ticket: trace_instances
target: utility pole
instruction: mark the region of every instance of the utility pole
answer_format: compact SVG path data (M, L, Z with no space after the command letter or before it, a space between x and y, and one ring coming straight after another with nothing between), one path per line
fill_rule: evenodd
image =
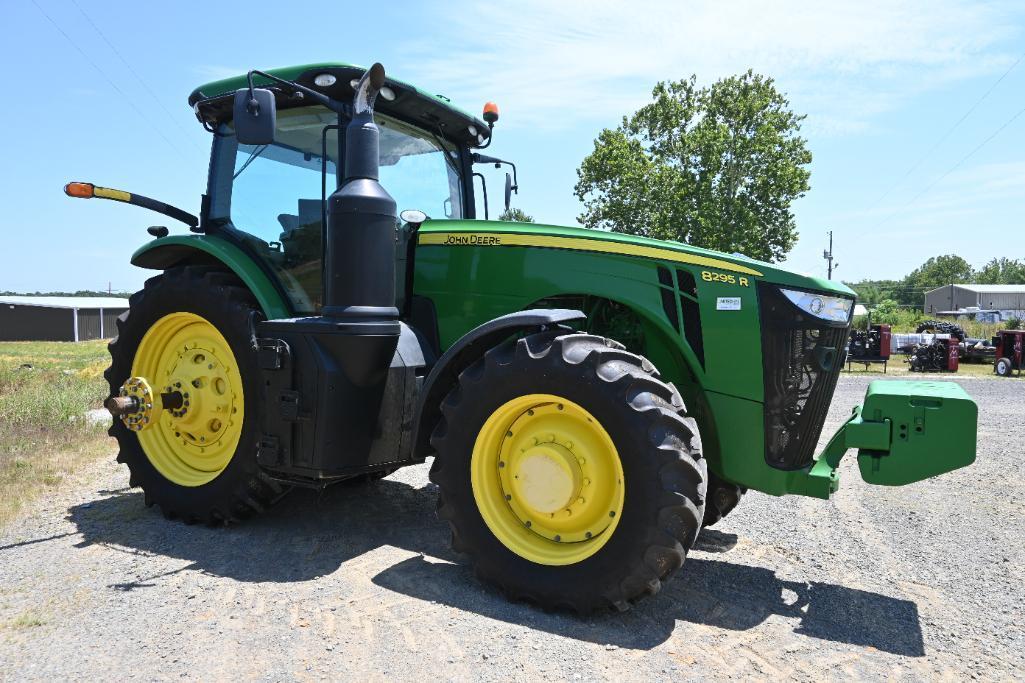
M827 279L831 279L834 268L838 268L839 264L834 265L833 246L833 232L829 230L829 249L823 251L823 257L827 262L827 273L828 271Z

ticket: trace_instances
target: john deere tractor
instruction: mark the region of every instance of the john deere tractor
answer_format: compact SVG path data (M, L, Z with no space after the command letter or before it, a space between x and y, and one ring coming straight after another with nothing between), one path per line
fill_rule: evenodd
M330 63L254 72L201 86L188 99L213 141L207 187L198 217L143 196L84 183L69 183L66 194L134 203L185 223L194 234L170 235L163 225L148 228L154 238L134 253L132 264L159 272L132 296L110 347L108 410L130 481L169 518L223 525L262 511L291 487L320 487L358 477L380 476L434 457L429 476L439 489L438 515L451 526L453 548L467 555L479 575L515 599L585 612L612 606L622 609L658 590L683 563L699 532L731 512L746 490L827 498L838 489L837 467L846 450L857 449L861 475L869 484L903 485L968 465L975 458L976 406L957 384L877 382L820 454L815 452L843 359L855 294L843 285L788 272L768 263L676 243L567 227L478 220L475 197L487 191L475 165L509 163L479 152L490 145L499 110L490 102L479 119L408 83L386 77L383 68ZM505 203L519 183L506 176Z

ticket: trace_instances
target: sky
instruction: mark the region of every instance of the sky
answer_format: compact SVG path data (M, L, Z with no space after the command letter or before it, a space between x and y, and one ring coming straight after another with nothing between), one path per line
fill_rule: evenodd
M489 99L499 103L502 112L489 153L517 162L521 190L514 203L541 222L574 225L582 207L573 193L577 168L600 131L648 102L655 82L696 75L703 85L750 68L773 78L796 112L807 115L801 132L812 152L810 192L794 204L800 239L784 264L797 271L825 276L823 250L832 229L838 279L899 278L931 256L957 252L977 267L996 255L1025 259L1025 147L1025 3L951 0L826 2L647 2L567 1L362 3L108 2L77 0L7 0L1 49L7 106L0 108L2 147L0 290L137 289L151 273L129 265L132 252L149 239L145 227L164 223L176 233L185 227L134 206L66 198L60 188L71 179L147 194L197 214L205 184L210 140L187 105L187 94L204 82L257 69L324 61L384 64L389 74L450 98L474 113Z

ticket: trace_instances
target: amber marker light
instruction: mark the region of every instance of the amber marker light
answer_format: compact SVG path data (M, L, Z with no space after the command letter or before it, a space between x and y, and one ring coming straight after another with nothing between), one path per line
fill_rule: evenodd
M499 118L499 108L497 104L493 102L488 102L484 104L483 113L483 120L489 124L494 124Z
M90 198L94 197L94 185L90 183L80 182L70 182L64 186L65 194L71 197L80 198Z

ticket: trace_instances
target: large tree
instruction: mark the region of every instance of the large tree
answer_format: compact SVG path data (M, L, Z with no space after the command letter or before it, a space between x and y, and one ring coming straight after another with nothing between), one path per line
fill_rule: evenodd
M510 207L502 212L497 220L503 221L518 222L534 222L534 218L526 213L521 209L514 207Z
M811 154L799 132L804 116L793 113L786 98L777 90L772 79L750 72L721 80L708 87L698 87L695 75L681 81L657 83L652 93L653 101L622 121L620 127L601 131L590 154L581 162L575 192L586 207L579 220L587 227L675 240L727 252L739 252L765 260L780 260L794 245L798 236L790 204L809 190Z
M901 303L919 307L923 305L925 292L944 285L972 283L975 277L975 270L963 257L953 254L930 257L926 262L907 275L902 281L898 294Z
M981 284L1025 284L1025 264L1018 260L1005 257L994 258L977 271L975 281Z

